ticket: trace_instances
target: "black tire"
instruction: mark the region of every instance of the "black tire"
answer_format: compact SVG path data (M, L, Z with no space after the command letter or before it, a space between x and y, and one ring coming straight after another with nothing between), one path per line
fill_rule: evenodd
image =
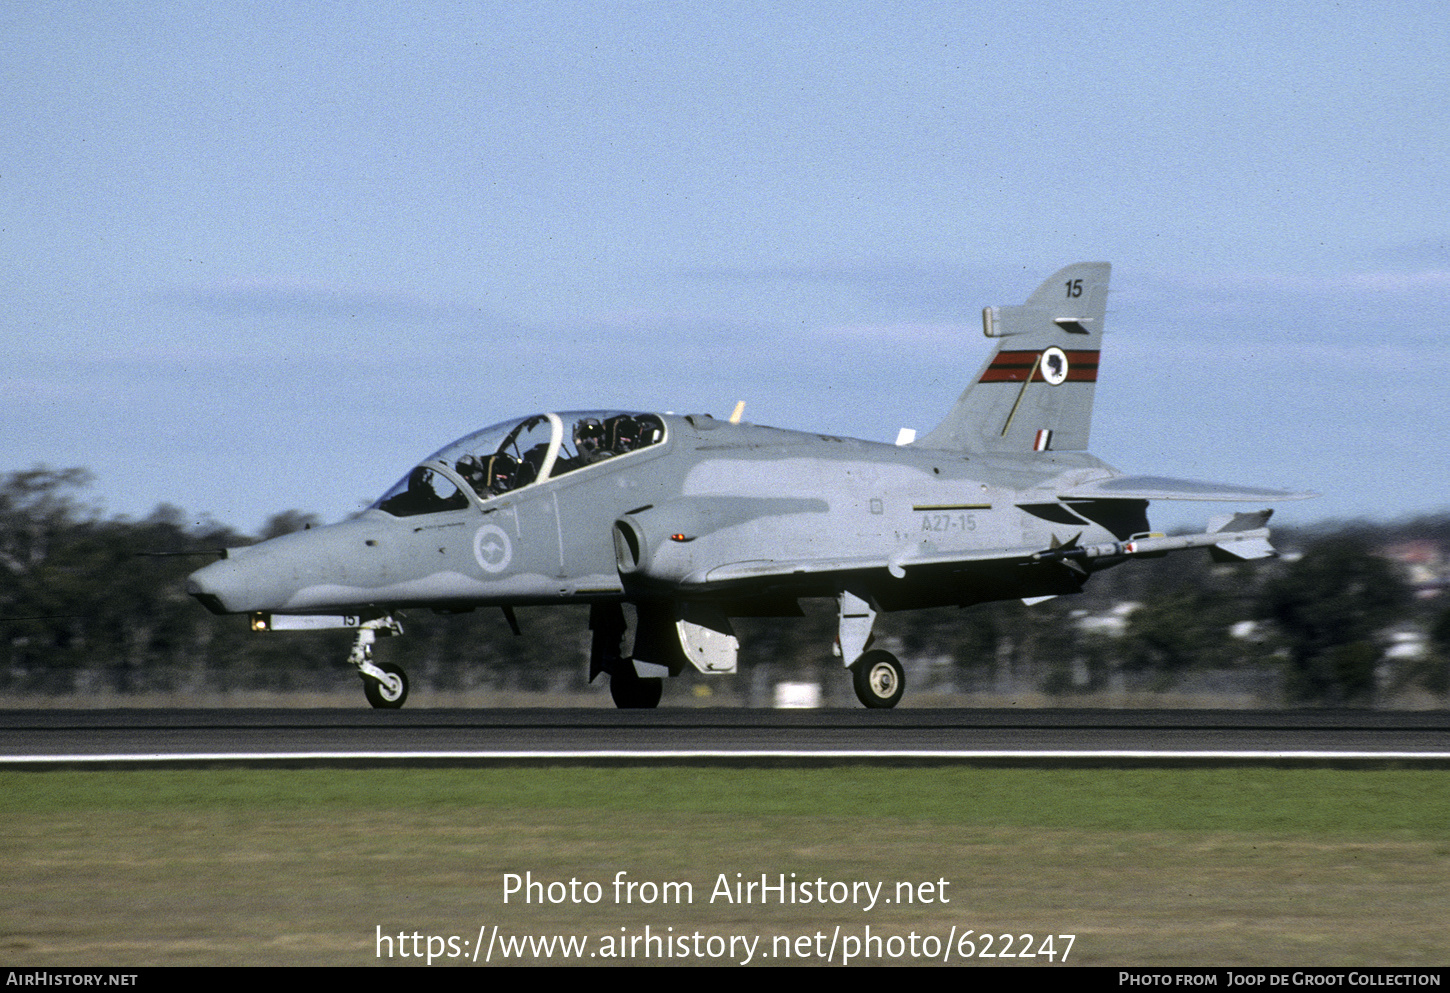
M617 709L652 709L657 707L662 696L663 686L663 679L658 677L640 677L631 672L623 674L617 671L610 674L610 692ZM620 668L631 665L627 660L621 660Z
M375 709L397 709L402 707L408 696L409 686L405 671L400 667L390 663L382 663L377 666L386 673L397 677L400 681L401 689L395 693L373 678L363 675L364 691L369 704Z
M881 650L873 650L865 653L851 666L854 689L859 699L869 709L890 709L898 703L904 693L904 672L899 662L891 653Z

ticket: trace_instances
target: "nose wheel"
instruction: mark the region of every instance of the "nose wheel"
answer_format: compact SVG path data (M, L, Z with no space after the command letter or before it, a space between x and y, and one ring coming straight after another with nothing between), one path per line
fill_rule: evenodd
M872 709L886 709L894 707L902 697L904 690L904 672L898 660L890 653L883 650L873 650L864 653L851 667L855 692L865 706Z
M381 680L369 673L362 673L365 696L372 707L378 709L397 709L402 707L408 696L409 685L405 670L391 663L384 663L380 665L374 664L370 667L382 673Z

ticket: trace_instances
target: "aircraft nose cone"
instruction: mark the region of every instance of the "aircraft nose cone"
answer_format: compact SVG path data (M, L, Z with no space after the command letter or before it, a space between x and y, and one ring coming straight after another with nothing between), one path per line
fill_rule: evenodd
M297 612L351 605L352 586L374 576L381 558L371 554L376 526L368 522L351 521L285 535L252 545L229 549L226 557L193 573L187 581L187 592L212 612L231 614L272 611ZM363 570L365 565L374 565L373 573Z
M196 599L211 612L215 614L238 613L244 586L234 564L224 560L200 569L188 578L186 586L187 593Z

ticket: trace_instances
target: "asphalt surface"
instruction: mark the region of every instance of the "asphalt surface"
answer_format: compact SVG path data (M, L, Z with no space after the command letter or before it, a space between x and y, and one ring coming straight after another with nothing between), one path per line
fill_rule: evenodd
M11 768L98 763L175 764L492 764L514 762L753 762L930 761L1022 764L1373 763L1450 764L1450 712L1147 710L835 710L663 709L654 711L425 709L382 711L355 709L125 709L0 711L0 764Z

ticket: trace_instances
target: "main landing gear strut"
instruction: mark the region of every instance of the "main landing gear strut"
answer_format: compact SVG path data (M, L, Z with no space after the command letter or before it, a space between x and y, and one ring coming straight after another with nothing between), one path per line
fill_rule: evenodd
M618 709L652 709L657 707L662 696L663 678L638 675L633 659L621 655L621 646L627 627L622 608L619 603L601 603L590 606L590 627L592 633L590 680L602 672L609 674L611 696Z
M871 631L877 612L869 600L849 591L841 591L838 624L838 646L845 665L852 672L853 687L861 703L872 709L886 709L894 707L902 697L905 685L904 670L895 656L884 650L867 650L872 639Z
M871 709L890 709L903 697L905 681L903 666L890 652L869 648L877 610L869 599L848 590L840 593L838 649L846 668L850 671L854 690L862 704ZM590 681L602 672L609 675L611 697L620 709L649 709L657 707L662 695L663 678L640 672L646 664L623 655L621 649L627 626L620 603L599 603L591 606L590 627L592 633ZM662 635L658 626L643 623L635 638L636 652L644 641L653 637L644 658L652 660L661 657L661 643L674 637L674 623ZM704 671L734 671L735 639L728 632L728 622L719 619L709 627L729 639L728 669L700 667ZM688 614L676 624L687 633L691 630ZM647 665L654 672L676 671L664 665ZM696 625L697 633L707 630L704 626Z

